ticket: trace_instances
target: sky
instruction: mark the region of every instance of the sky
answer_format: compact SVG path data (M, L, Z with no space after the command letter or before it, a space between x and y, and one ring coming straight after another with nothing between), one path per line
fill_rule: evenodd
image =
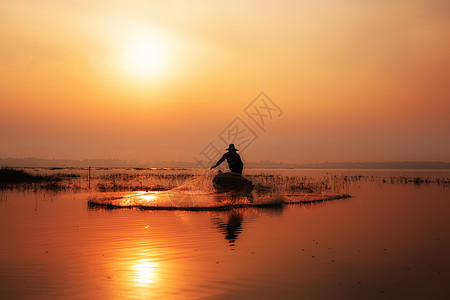
M149 160L178 160L187 161L217 158L229 142L235 143L246 162L264 160L298 163L333 161L450 161L450 2L446 0L357 1L353 0L281 1L98 1L53 0L27 1L0 1L0 157L28 157L74 159L106 158Z

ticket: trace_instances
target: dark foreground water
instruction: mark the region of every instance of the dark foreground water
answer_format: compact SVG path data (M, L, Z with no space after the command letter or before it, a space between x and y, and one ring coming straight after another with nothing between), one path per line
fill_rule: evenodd
M437 184L415 184L381 183L375 180L363 180L348 184L347 191L355 197L328 202L268 208L250 207L225 211L145 211L134 209L119 209L109 210L87 206L88 193L63 193L0 191L0 299L7 299L159 299L230 299L449 299L450 292L450 188ZM327 171L340 174L388 176L405 174L399 171ZM273 172L320 176L322 171L290 171L272 171ZM426 176L449 176L448 172L427 172ZM406 175L416 176L412 171Z

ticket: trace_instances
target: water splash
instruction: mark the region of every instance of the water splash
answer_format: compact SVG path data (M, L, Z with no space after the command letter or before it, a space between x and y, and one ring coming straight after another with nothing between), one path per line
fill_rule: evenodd
M331 195L305 194L290 194L286 191L279 188L273 187L256 188L251 195L244 196L244 195L231 192L225 193L217 193L213 186L212 181L215 173L210 171L205 171L189 178L185 181L180 183L177 187L166 191L144 191L122 192L113 192L97 193L90 196L87 203L91 206L111 208L136 208L154 210L222 210L240 207L267 207L280 206L286 204L292 204L307 203L345 198L350 196L345 194Z

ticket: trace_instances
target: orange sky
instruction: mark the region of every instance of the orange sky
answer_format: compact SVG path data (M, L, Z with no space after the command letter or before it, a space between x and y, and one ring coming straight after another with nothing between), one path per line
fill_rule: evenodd
M289 162L425 160L450 161L450 33L449 2L445 0L361 1L345 0L293 1L77 1L40 0L36 1L1 1L0 9L0 157L84 158L112 158L154 160L191 160L212 140L222 149L218 135L238 115L259 136L242 155L246 161L265 160ZM268 122L264 132L249 119L243 110L262 90L284 111L281 116Z

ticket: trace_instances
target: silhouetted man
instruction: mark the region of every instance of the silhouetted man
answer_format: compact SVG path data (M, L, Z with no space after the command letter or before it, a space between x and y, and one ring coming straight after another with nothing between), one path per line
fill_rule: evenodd
M230 144L228 148L225 150L228 150L218 161L215 165L210 168L212 169L218 166L224 161L226 160L228 164L230 171L235 173L242 174L243 167L243 163L239 154L237 153L238 149L235 148L234 144Z

